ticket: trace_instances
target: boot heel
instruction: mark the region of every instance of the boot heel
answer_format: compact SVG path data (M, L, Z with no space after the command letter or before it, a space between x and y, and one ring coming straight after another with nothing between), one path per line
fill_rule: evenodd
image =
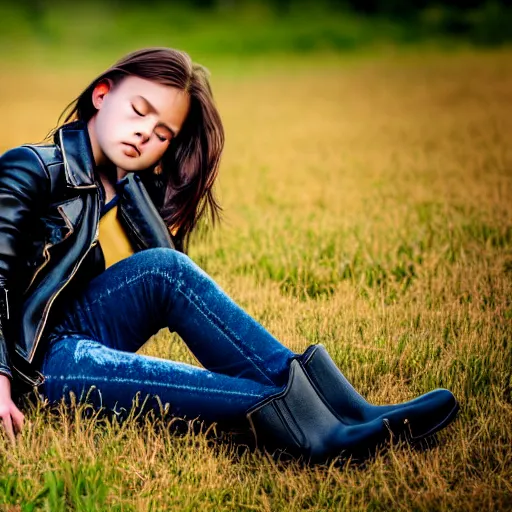
M318 394L298 360L293 360L290 366L289 380L285 389L281 392L271 396L251 408L246 415L256 440L257 446L272 451L278 451L305 458L309 463L323 463L342 454L348 455L366 453L371 453L375 447L389 439L389 435L381 419L361 425L348 426L333 414Z

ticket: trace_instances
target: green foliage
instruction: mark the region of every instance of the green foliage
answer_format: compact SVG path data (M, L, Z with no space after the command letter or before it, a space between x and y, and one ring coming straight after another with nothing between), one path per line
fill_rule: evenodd
M3 28L0 34L0 48L5 58L14 61L40 61L57 63L110 61L122 53L141 46L160 45L185 49L199 59L218 57L246 57L279 54L300 54L325 51L340 52L400 45L431 43L452 46L468 43L488 46L506 44L512 38L512 9L501 2L490 0L467 9L440 2L415 6L412 2L396 2L371 5L348 4L324 1L316 2L214 2L191 2L178 4L155 0L146 3L92 0L84 3L33 1L2 3L0 9Z

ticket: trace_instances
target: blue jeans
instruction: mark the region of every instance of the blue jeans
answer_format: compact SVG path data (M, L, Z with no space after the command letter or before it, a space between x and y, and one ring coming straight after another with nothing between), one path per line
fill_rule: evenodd
M170 249L159 248L141 251L113 265L91 281L66 307L63 314L45 338L47 346L39 369L46 379L40 392L51 402L70 400L69 392L73 391L77 398L115 412L129 411L137 394L141 401L149 396L157 408L158 401L153 397L158 396L163 404L170 404L170 415L190 419L198 417L206 421L240 423L251 406L284 388L294 353L280 343L227 296L215 282L186 255ZM137 350L153 335L165 327L178 333L204 368L170 360L137 354Z

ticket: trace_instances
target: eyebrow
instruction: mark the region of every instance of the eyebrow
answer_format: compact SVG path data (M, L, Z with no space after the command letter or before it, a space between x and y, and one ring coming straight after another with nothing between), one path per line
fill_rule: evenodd
M143 100L147 105L149 109L157 114L159 114L159 113L155 107L144 97L138 94L137 98L139 98ZM169 126L166 124L162 122L158 123L165 128L171 133L173 137L176 137L177 133L177 131L173 129Z

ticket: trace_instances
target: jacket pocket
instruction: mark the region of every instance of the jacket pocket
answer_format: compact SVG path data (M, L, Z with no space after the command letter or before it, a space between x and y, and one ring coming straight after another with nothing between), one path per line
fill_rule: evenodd
M82 197L78 196L62 202L52 204L49 209L48 213L42 219L45 226L45 245L53 246L62 242L71 236L82 219L84 211L84 202Z
M32 255L28 260L28 269L27 284L24 288L26 294L48 263L50 259L50 252L54 246L60 244L71 236L80 224L84 214L84 202L82 197L78 196L61 202L52 204L47 212L40 220L40 225L42 230L43 238L38 237L34 237L32 241L31 253Z

